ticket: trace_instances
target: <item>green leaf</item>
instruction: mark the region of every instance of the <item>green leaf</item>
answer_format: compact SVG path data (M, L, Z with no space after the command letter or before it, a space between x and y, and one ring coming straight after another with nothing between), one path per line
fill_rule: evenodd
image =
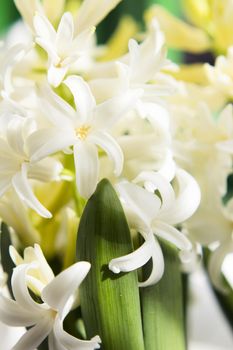
M142 288L141 293L142 309L145 346L145 350L168 350L172 349L179 350L186 350L185 338L184 317L183 304L182 287L180 265L177 253L177 250L167 243L160 240L165 261L165 272L161 280L155 285L150 287ZM144 274L148 274L149 266L144 270Z
M81 286L80 295L82 313L86 327L87 337L90 338L98 334L101 337L102 343L101 349L110 350L143 350L144 348L141 318L139 291L136 272L116 275L111 272L108 268L108 264L111 259L130 253L133 249L129 230L125 216L119 200L113 188L109 182L104 179L99 184L96 191L88 201L81 219L78 233L77 248L77 256L79 261L83 260L91 262L91 269Z
M5 0L1 0L0 22L0 33L5 32L13 21L18 18L18 15L13 1Z
M12 243L11 244L11 240L10 233L8 227L5 223L2 222L1 227L0 244L1 258L1 262L4 272L6 272L8 276L7 283L8 287L11 293L11 278L13 271L13 269L15 266L9 254L9 248Z

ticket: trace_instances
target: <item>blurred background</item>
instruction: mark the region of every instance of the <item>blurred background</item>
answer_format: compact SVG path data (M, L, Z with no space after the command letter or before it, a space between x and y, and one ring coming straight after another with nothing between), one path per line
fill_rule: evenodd
M189 338L192 339L188 350L228 350L233 349L232 325L227 322L221 309L216 300L214 293L209 284L208 279L204 272L201 270L192 274L189 279L189 295L188 326ZM153 4L160 4L178 17L183 18L181 0L124 0L100 25L97 32L99 42L104 43L110 36L116 27L120 17L124 14L131 14L143 29L143 15L144 9ZM20 17L14 5L14 0L0 0L0 35L3 36L11 24ZM174 61L178 63L185 62L202 61L204 56L192 55L178 52L174 50L169 50L169 57ZM212 62L205 54L204 59ZM67 0L71 2L76 0Z

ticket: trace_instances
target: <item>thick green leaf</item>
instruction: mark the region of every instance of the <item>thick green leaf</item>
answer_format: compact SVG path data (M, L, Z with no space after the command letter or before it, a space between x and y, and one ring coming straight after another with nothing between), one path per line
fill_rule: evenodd
M1 258L1 262L4 272L6 272L8 276L7 283L9 289L11 292L11 277L13 272L14 264L9 254L9 248L11 244L11 239L9 230L6 224L2 222L1 227L0 244Z
M145 350L169 350L173 349L178 350L186 350L185 339L184 316L183 306L182 287L180 267L180 263L177 254L177 250L167 243L160 241L163 251L165 262L165 272L160 282L153 286L141 289L141 295L143 319L143 323L145 346ZM149 271L144 271L146 275Z
M111 184L106 180L102 180L99 184L96 191L87 204L81 219L78 233L77 250L77 256L79 261L83 260L91 262L91 269L88 275L82 284L80 293L81 307L88 338L92 337L98 334L101 338L102 342L102 349L109 350L143 350L144 348L141 319L139 293L136 271L126 274L115 275L108 268L108 264L111 259L133 252L130 233L124 213L119 200Z

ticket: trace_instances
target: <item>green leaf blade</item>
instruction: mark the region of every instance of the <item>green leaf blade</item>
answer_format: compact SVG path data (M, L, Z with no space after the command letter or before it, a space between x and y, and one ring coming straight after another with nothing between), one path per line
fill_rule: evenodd
M165 272L161 280L155 285L141 289L141 294L145 348L147 350L168 350L172 349L181 350L186 350L184 315L182 285L180 266L177 250L167 243L160 241L165 259Z
M130 233L124 213L118 198L113 188L107 180L102 180L98 186L95 193L88 202L85 209L79 226L77 246L77 254L78 260L85 260L90 262L92 266L91 270L81 286L80 295L82 312L87 332L88 339L98 334L102 340L102 349L111 350L119 349L126 350L143 350L144 348L141 318L139 292L136 272L125 274L115 275L108 268L108 264L110 260L119 256L132 252L132 246Z

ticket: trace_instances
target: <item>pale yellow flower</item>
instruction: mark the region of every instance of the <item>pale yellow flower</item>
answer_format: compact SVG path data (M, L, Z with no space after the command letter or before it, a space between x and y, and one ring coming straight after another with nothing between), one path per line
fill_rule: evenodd
M156 17L160 23L162 29L165 33L168 45L168 46L185 51L196 53L208 51L212 51L216 53L225 53L228 47L233 44L233 24L232 20L233 12L233 0L186 0L183 1L185 10L189 20L191 21L192 25L180 20L158 5L153 6L147 11L146 16L147 22L150 22L152 18Z

